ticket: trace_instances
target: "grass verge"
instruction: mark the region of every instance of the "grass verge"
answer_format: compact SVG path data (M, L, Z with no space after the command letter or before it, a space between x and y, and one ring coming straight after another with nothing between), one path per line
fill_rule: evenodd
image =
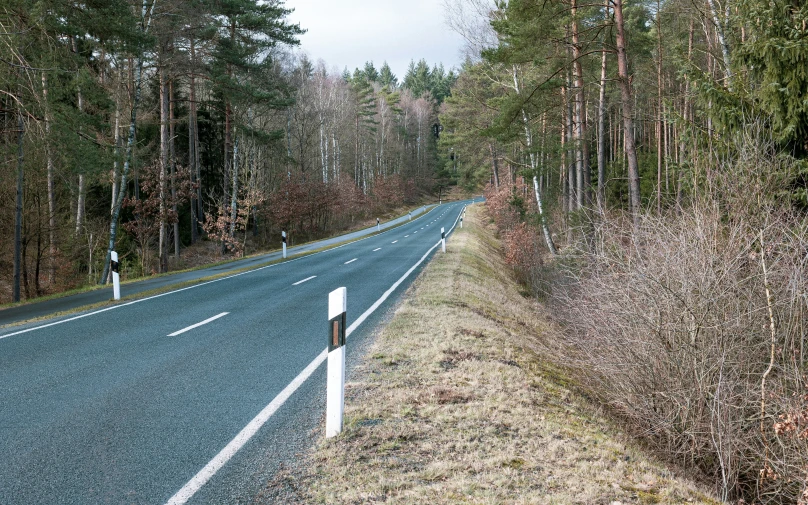
M346 386L345 431L335 439L321 440L298 470L281 472L267 485L266 496L283 496L286 503L366 504L383 502L401 504L515 504L718 503L707 491L678 476L646 454L569 386L570 378L542 358L543 339L551 339L552 330L541 318L540 306L520 294L501 258L500 248L482 206L469 207L464 227L452 235L447 254L438 253L411 288L389 325L380 334Z

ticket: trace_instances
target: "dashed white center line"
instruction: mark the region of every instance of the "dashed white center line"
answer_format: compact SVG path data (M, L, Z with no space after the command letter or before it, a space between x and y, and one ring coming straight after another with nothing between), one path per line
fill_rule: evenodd
M394 244L398 242L398 241L399 240L396 240L390 243Z
M224 312L217 315L200 322L187 327L167 335L171 337L179 335L190 330L206 324L224 316L230 313L228 312Z
M355 259L352 259L344 263L346 265L351 263L357 260L357 258L353 258Z
M405 235L405 238L409 237L409 235Z
M418 232L416 231L413 232L414 234Z
M375 252L381 249L381 247L377 248L372 251Z
M299 285L316 277L318 276L314 275L294 283L291 285Z

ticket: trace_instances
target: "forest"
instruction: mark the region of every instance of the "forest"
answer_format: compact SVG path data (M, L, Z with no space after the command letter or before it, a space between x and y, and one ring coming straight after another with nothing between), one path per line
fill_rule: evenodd
M0 96L3 162L0 173L0 302L20 301L108 282L111 250L119 252L122 280L187 268L183 253L194 251L213 262L279 246L281 229L296 243L336 233L443 190L454 178L440 172L435 131L439 107L456 79L455 71L414 59L400 80L385 62L378 70L372 61L352 71L331 69L295 50L304 28L289 23L283 3L252 0L104 0L84 2L10 0L0 11Z
M446 2L449 24L466 39L468 58L440 112L445 129L437 148L451 152L461 180L486 184L487 204L504 243L506 258L530 296L535 296L558 330L546 350L556 364L572 372L575 385L604 404L621 423L664 455L714 485L718 498L735 503L808 503L808 404L806 348L808 297L808 5L796 0L510 0L506 2L466 1Z

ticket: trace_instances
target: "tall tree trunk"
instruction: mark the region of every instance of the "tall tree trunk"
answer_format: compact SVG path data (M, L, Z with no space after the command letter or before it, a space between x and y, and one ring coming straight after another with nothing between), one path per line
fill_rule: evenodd
M322 179L323 183L327 183L328 180L327 146L327 137L325 131L325 122L322 110L319 113L319 136Z
M657 35L658 48L657 49L657 60L658 105L657 103L658 115L657 156L657 213L661 214L662 171L663 159L663 139L665 127L663 113L663 93L662 70L662 35L660 0L657 0L657 11L656 15Z
M78 174L78 195L76 211L75 232L76 236L80 235L82 231L85 213L86 186L84 174Z
M489 142L489 149L492 159L492 166L495 189L499 190L500 183L499 178L499 174L498 159L497 152L492 142Z
M582 56L579 38L579 28L577 18L577 0L571 0L572 30L572 42L573 60L572 64L575 89L575 106L576 126L575 130L576 144L575 150L576 154L577 182L578 193L577 198L578 209L582 209L591 202L590 192L591 180L589 162L589 147L587 139L587 120L584 83L581 60Z
M238 179L238 162L239 164L238 155L239 139L237 135L235 142L233 152L233 162L231 171L232 173L232 193L230 205L230 219L229 236L231 241L235 242L235 230L237 217Z
M533 176L534 192L537 204L540 223L548 249L553 255L557 255L558 251L555 246L544 211L542 197L539 191L536 169L535 153L533 151L533 142L529 119L526 112L523 108L521 111L523 122L526 143L529 153L529 157L531 169ZM518 77L517 68L515 64L512 68L514 87L517 94L521 93Z
M598 174L597 205L600 212L605 212L606 196L606 130L605 125L606 103L607 54L605 39L602 41L601 68L598 113L598 150L597 154ZM607 21L609 17L609 0L604 1L605 16Z
M168 84L166 74L165 62L160 62L164 65L159 70L160 127L160 161L159 184L159 240L158 244L159 264L159 270L162 274L168 271L167 248L167 224L166 220L167 214L166 202L167 196L167 178L169 150L168 111Z
M20 280L22 266L21 261L22 231L23 190L24 175L23 171L24 155L23 147L24 135L24 124L22 115L22 111L18 108L17 118L18 130L18 164L17 175L14 238L14 256L13 291L12 302L20 302Z
M117 198L110 225L110 237L102 274L98 284L106 284L109 272L111 253L115 248L119 216L127 185L126 181L133 157L136 129L137 109L140 99L142 83L143 55L139 55L135 66L134 85L134 91L125 159ZM153 0L149 10L147 0L143 0L140 31L145 34L148 30L151 19L151 15L158 0Z
M78 238L82 230L85 212L86 187L84 174L80 172L78 176L78 193L75 226L75 234ZM83 96L81 87L77 87L77 107L80 114L84 112ZM72 52L76 53L78 52L76 38L71 36Z
M114 131L114 143L113 160L112 185L110 215L114 212L118 190L118 185L120 165L119 160L121 145L120 123L121 109L121 86L123 82L123 64L119 69L119 77L116 89L115 96Z
M195 130L197 126L196 121L196 98L195 73L196 69L195 62L195 42L192 34L189 39L191 62L191 68L189 74L189 98L188 121L188 155L189 173L190 181L192 185L199 183L197 176L197 158L196 153L197 147L196 143ZM191 244L197 243L198 238L198 225L197 202L200 195L198 192L196 194L192 193L190 197L191 217Z
M232 124L233 118L232 107L232 103L229 97L225 97L225 125L224 148L223 201L226 210L226 203L230 197L229 179L231 176L231 160L230 156L232 145ZM235 20L230 23L230 40L234 47L236 43L235 31L236 27ZM232 80L233 70L231 64L228 62L226 71L228 78ZM226 243L224 240L221 245L221 251L223 255L226 251Z
M617 32L616 42L618 65L618 81L621 92L622 109L625 143L625 152L628 166L629 192L631 212L636 227L639 223L640 201L640 190L639 171L634 136L633 109L631 86L628 73L628 64L626 48L626 39L622 5L622 0L614 0L614 9Z
M679 146L680 154L680 162L678 168L678 178L676 194L676 203L677 211L681 212L683 197L684 171L681 166L686 158L686 146L684 136L680 134ZM685 73L684 80L685 89L683 103L683 116L685 128L689 128L689 123L690 117L689 113L690 109L689 98L689 76ZM694 21L691 19L689 28L688 45L688 62L691 62L694 37Z
M570 73L567 69L566 76L566 86L561 87L564 94L565 104L566 138L565 140L567 148L564 152L564 156L566 160L566 171L568 178L568 187L569 191L568 206L568 212L571 213L577 209L577 180L576 161L574 139L573 110Z
M174 255L176 260L179 260L180 252L179 221L177 218L178 214L177 209L176 173L175 142L174 94L174 82L173 78L169 81L168 88L169 94L168 98L169 106L169 156L170 178L170 189L172 201L173 234L174 244Z
M45 143L47 178L48 220L49 261L48 266L48 285L53 286L56 276L56 258L57 252L56 229L56 207L55 196L54 167L51 146L51 124L52 120L50 108L48 101L48 84L47 73L43 71L42 76L42 81L43 99L45 106Z
M729 21L730 10L729 7L729 0L725 0L723 19L719 18L719 15L716 9L716 5L715 0L707 0L711 15L716 29L716 33L721 50L724 67L725 82L728 89L732 89L732 84L733 76L731 68L730 51L730 47L726 35L727 25Z

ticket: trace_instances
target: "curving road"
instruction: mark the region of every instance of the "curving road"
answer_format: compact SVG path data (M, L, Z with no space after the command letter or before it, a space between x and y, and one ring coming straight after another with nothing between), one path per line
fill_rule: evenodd
M328 292L343 285L348 289L349 361L439 246L441 226L450 231L467 201L444 204L400 227L330 250L164 294L48 322L0 330L0 504L114 504L259 503L263 485L282 465L293 464L296 449L305 445L322 414L325 378L324 356Z

